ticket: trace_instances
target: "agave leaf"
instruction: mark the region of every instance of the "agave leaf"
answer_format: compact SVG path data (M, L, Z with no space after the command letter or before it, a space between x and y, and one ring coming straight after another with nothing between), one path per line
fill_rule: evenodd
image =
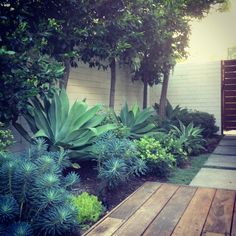
M129 118L129 111L127 103L126 103L122 109L121 110L120 114L120 118L123 124L127 126L128 126Z
M28 142L32 143L32 139L28 133L21 124L20 124L16 122L14 122L13 125L16 129Z
M81 127L87 122L94 117L100 108L100 106L98 105L96 106L95 106L88 110L81 116L77 120L74 125L74 129L79 129Z
M145 121L152 115L152 111L151 111L148 109L144 109L143 111L138 114L136 119L135 120L135 125L137 125L144 122Z
M43 129L47 136L49 137L53 137L53 133L51 129L50 124L43 110L44 110L42 106L42 105L38 99L34 98L32 101L34 105L35 109L34 110L34 118L36 122L35 122L38 129Z
M86 110L86 105L82 102L80 102L76 101L72 106L69 112L68 116L66 120L55 139L57 141L61 141L67 137L72 132L76 129L72 128L74 127L75 119L76 116L77 118L80 113L78 112L81 110Z
M52 137L47 136L47 134L43 131L45 130L40 129L39 131L35 133L33 137L36 138L41 137L50 138ZM52 139L51 141L53 141Z
M60 94L59 99L60 97L61 111L61 122L59 128L62 128L62 126L66 120L68 116L69 110L69 99L65 90L66 89L63 89Z
M139 108L140 107L136 104L134 104L132 108L132 111L134 115L135 118L136 116L140 111Z

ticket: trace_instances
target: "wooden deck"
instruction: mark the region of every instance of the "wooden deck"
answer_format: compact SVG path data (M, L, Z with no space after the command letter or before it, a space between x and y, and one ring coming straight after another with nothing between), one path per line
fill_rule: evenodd
M176 236L190 236L194 235L211 236L220 236L227 235L236 236L236 216L235 191L209 188L198 188L187 186L181 186L169 184L163 184L155 182L147 182L126 199L84 234L87 236L108 236L112 235L117 236L167 236L171 235Z

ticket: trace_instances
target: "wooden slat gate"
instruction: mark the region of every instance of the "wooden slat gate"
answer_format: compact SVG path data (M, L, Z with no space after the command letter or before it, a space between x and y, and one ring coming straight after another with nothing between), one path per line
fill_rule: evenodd
M225 130L236 130L236 60L225 60L221 62L221 68L222 74L221 72L222 78L222 129Z

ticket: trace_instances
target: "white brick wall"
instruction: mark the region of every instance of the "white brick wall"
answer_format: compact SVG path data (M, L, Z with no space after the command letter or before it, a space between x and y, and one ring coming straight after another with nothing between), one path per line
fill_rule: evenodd
M171 104L175 106L179 105L182 107L186 107L190 109L208 112L214 115L216 119L217 126L221 127L221 67L220 60L216 62L192 63L183 63L177 64L172 75L171 74L170 78L167 96ZM152 104L159 100L161 86L159 85L150 89L150 103Z
M92 106L98 103L105 104L103 105L108 106L109 102L110 80L110 69L106 70L98 70L95 68L89 68L89 66L85 64L79 64L79 68L71 68L68 84L67 91L71 103L77 99L81 100L85 98L88 104ZM115 110L120 110L123 104L127 101L129 105L137 103L142 107L143 87L142 83L139 81L132 82L130 74L127 68L122 68L117 64L117 74L116 72L117 79L116 83L115 104Z

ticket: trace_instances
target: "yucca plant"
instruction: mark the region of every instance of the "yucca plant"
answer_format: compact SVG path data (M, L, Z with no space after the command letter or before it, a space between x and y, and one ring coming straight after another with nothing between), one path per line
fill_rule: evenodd
M179 123L179 127L172 125L171 124L171 129L170 134L172 134L180 140L180 141L183 145L184 150L190 155L193 155L198 154L203 150L205 150L204 145L205 141L201 133L202 133L202 129L198 127L194 127L193 122L189 123L186 127L180 120Z
M126 127L127 127L126 136L126 137L133 138L138 138L143 136L146 135L146 136L154 134L156 130L156 126L155 125L152 121L153 111L151 108L147 108L141 111L138 105L134 105L130 111L127 104L127 102L121 110L119 117L120 122Z
M1 153L0 156L0 234L4 236L13 235L21 236L40 235L50 236L63 235L73 235L74 232L78 231L77 214L76 210L70 203L71 193L67 190L79 182L79 176L74 173L71 173L65 177L61 174L63 169L70 164L66 153L52 152L46 151L47 145L41 140L37 140L35 145L31 148L23 153L19 154Z
M110 124L100 125L105 117L105 114L97 114L101 107L99 104L91 108L83 101L76 101L70 109L69 100L65 90L58 92L60 93L55 92L52 98L46 97L41 101L35 97L35 98L31 100L31 108L28 113L24 115L25 118L34 135L31 137L19 124L15 124L15 126L18 130L28 141L32 142L32 138L42 137L46 139L52 149L58 149L58 147L62 147L65 149L70 150L71 153L76 152L76 155L82 154L80 156L87 154L88 148L98 136L114 128L114 125Z

